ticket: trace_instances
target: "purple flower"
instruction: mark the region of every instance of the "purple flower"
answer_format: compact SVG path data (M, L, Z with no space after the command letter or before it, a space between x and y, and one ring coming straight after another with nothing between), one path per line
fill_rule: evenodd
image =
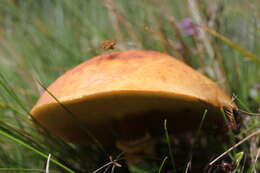
M197 27L193 22L191 18L186 18L179 24L181 25L179 25L184 34L190 36L199 34L198 33L198 29Z
M259 92L260 90L260 82L256 84L255 87Z
M252 119L250 116L245 116L243 119L243 121L248 121Z

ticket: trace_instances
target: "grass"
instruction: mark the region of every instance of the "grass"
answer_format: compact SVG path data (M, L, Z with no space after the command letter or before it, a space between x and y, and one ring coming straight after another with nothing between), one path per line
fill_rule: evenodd
M191 0L182 1L172 0L142 0L123 1L115 0L92 0L82 1L60 0L0 0L0 133L0 171L7 172L40 172L45 169L46 157L51 153L50 172L63 172L65 168L77 172L92 172L108 162L108 155L117 155L118 151L115 149L107 150L105 154L94 144L90 149L83 146L76 146L61 140L47 132L37 130L37 125L31 120L30 110L44 89L38 81L44 86L48 86L51 82L68 69L92 57L105 52L100 46L105 40L116 40L116 50L143 49L150 49L168 53L185 62L214 80L229 93L235 96L237 105L243 110L250 112L259 112L260 106L260 66L259 62L260 50L260 26L259 22L260 12L260 5L259 1L233 0L208 1L204 0L197 1ZM259 133L233 149L225 158L217 163L239 164L233 172L242 173L255 173L260 171L260 163L256 161L259 156ZM239 133L233 134L234 144L244 139L250 134L257 131L260 126L259 116L251 116L250 120L244 121L243 127ZM172 170L171 163L172 157L167 160L169 141L166 146L162 148L163 152L155 170L161 172ZM191 29L200 31L199 33L190 35L185 27L180 26L183 20L188 18L196 24ZM212 150L212 156L217 156L226 151L231 145L227 146L223 143L217 150L214 145L207 150ZM150 160L136 168L137 172L145 172L145 164L149 168ZM169 156L175 156L176 144L172 144L172 152ZM124 172L126 167L124 164L122 169L116 167L115 172ZM238 163L236 157L241 152L245 153ZM215 165L210 171L219 171L221 167ZM185 172L185 167L177 172ZM246 117L246 113L242 113L242 117ZM178 162L178 158L174 158L174 162ZM205 90L211 87L205 86ZM55 166L55 162L61 164Z

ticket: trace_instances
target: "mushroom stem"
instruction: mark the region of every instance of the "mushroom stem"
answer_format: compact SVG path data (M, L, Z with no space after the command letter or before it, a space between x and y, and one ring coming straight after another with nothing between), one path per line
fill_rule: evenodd
M149 133L145 133L147 134L142 138L141 138L134 140L129 141L125 140L121 140L116 142L116 144L117 148L124 152L125 154L126 161L128 165L134 165L138 163L144 159L144 157L148 156L151 157L155 156L155 149L156 143L155 139L151 137Z

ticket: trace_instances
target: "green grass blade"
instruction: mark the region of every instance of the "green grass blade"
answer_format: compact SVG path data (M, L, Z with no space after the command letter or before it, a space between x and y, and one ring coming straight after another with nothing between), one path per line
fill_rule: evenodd
M175 170L175 164L174 160L173 153L171 146L171 143L167 128L167 121L165 118L164 123L164 128L166 140L168 146L169 152L170 157L173 168ZM177 171L173 171L175 172Z
M10 88L13 88L8 85L8 81L7 81L2 73L0 73L0 85L10 96L22 109L24 111L29 115L30 115L30 114L26 107L18 97L15 92ZM21 115L23 115L22 113Z
M260 63L260 57L257 56L252 53L244 48L240 46L236 43L232 41L223 35L209 28L204 26L200 26L200 28L201 28L210 34L216 37L224 42L235 50L237 51L243 56L248 59L257 63Z
M22 145L24 147L32 151L37 154L46 159L48 159L48 155L45 154L31 146L16 138L1 130L0 131L0 135L1 135L13 141L18 144ZM52 158L51 161L53 163L67 171L67 172L71 173L75 173L74 171L62 164L58 161Z
M168 157L166 156L163 160L159 168L158 173L161 173L162 169L165 164L166 160L167 162Z
M207 114L208 110L206 109L204 112L201 120L197 131L196 134L194 141L196 141L200 135L200 134L202 127L203 124Z
M234 157L235 159L235 163L236 167L234 171L231 173L236 173L238 171L239 167L240 164L242 159L243 159L244 155L244 152L238 152L240 153L236 153Z

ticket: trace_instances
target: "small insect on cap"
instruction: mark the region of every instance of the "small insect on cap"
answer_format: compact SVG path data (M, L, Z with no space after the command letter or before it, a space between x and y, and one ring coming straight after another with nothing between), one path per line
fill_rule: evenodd
M105 145L109 145L113 144L118 140L134 140L142 137L149 133L151 136L160 134L163 130L163 120L167 119L169 132L177 133L197 129L203 114L206 109L208 110L204 123L210 126L215 125L223 126L225 119L222 113L222 109L227 109L231 111L236 108L230 97L223 92L215 83L200 73L169 55L153 51L131 51L115 52L101 55L88 60L68 71L51 84L32 109L31 113L37 121L54 134L75 143L90 143L89 132ZM233 116L230 112L227 118L231 123L235 124Z

